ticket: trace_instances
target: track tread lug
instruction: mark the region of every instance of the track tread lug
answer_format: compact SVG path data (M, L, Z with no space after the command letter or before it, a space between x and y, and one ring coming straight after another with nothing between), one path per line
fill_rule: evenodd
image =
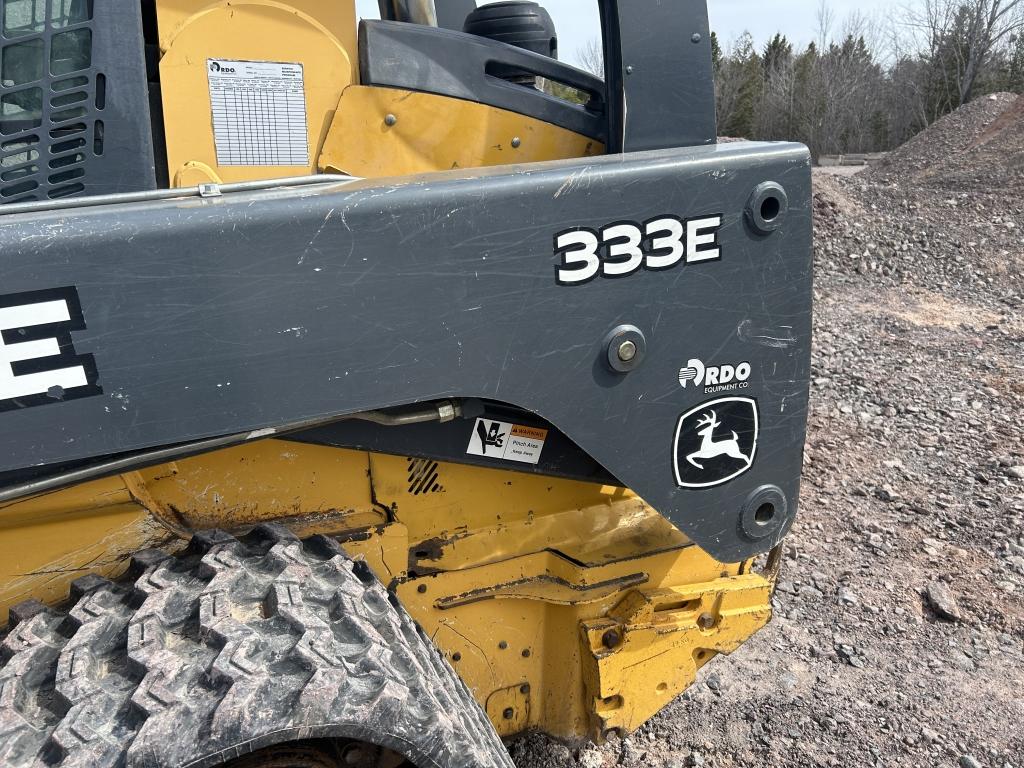
M74 605L64 614L31 600L14 608L10 629L0 643L0 764L11 767L156 768L207 765L277 741L331 735L370 739L404 753L414 761L454 768L510 768L512 763L493 728L455 672L364 564L353 562L336 542L321 536L303 543L283 527L261 526L240 539L218 530L197 534L178 557L147 549L133 557L126 582L114 583L96 576L83 576L73 584Z

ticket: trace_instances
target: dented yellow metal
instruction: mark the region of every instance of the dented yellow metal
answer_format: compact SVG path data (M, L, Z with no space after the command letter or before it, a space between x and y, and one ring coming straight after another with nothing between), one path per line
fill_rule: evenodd
M729 653L768 621L770 584L766 578L713 560L641 500L624 489L513 472L275 440L266 440L90 483L0 507L0 610L32 596L51 602L64 598L71 581L89 571L118 576L132 551L149 546L180 547L191 532L215 527L241 533L262 522L282 522L300 535L336 535L353 557L365 560L448 657L504 736L538 728L564 739L602 738L609 732L635 730L693 681L696 670L717 653ZM420 482L426 471L434 481Z

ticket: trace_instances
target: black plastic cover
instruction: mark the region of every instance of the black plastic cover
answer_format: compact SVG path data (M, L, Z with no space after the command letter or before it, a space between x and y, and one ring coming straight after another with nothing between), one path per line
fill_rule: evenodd
M556 30L550 14L536 2L529 0L504 0L479 7L469 14L464 23L462 31L501 42L552 58L557 58L558 47Z
M140 4L137 0L38 0L31 2L4 2L0 33L0 202L6 203L153 189L156 185Z
M503 43L469 34L443 29L389 21L363 20L360 25L360 68L362 84L426 92L467 100L531 116L603 142L607 133L603 80L586 72L544 56ZM495 72L510 68L567 85L587 94L591 102L585 107L551 96L537 89L502 79Z

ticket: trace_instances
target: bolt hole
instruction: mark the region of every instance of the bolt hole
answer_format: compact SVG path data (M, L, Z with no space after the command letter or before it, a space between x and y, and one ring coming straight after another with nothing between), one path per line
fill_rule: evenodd
M763 503L756 511L754 517L755 521L758 525L765 526L771 523L775 517L776 513L776 508L774 504L770 503Z
M760 211L761 217L764 221L769 223L774 221L778 217L781 212L781 202L777 196L769 196L764 199L761 204Z
M668 691L668 684L663 682L658 685L656 691L663 694Z

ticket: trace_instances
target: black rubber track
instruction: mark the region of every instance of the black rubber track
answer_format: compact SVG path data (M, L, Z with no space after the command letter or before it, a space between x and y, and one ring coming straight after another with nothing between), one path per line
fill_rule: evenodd
M117 584L92 575L78 580L72 586L73 605L65 614L29 600L11 611L11 628L0 646L0 766L7 768L187 768L212 766L273 744L323 737L368 741L401 753L416 765L434 768L511 768L512 763L495 731L456 673L365 565L351 561L335 540L320 536L301 542L282 527L262 526L240 540L218 530L197 535L179 557L149 549L134 556L128 578Z

